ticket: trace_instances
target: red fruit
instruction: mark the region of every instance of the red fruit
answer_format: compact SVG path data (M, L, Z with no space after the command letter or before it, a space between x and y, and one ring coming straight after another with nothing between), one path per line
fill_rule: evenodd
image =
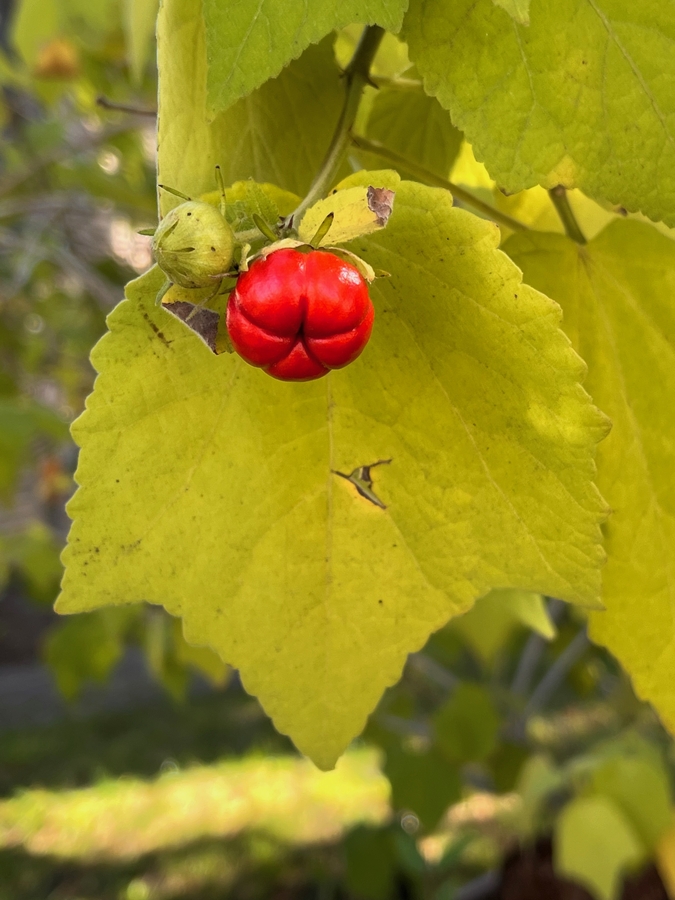
M366 283L356 268L334 255L324 251L314 251L304 254L294 249L283 249L255 262L238 280L227 306L227 328L236 351L249 363L262 368L275 378L291 381L306 381L321 377L331 369L344 367L359 356L371 336L374 313Z

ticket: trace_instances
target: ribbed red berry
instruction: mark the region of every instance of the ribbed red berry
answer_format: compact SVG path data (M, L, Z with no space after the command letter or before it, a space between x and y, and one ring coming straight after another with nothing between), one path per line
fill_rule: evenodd
M366 283L356 268L333 254L323 251L303 253L293 249L281 249L256 262L238 280L227 306L227 328L235 349L248 363L262 368L275 378L291 381L306 381L321 377L331 369L344 367L357 358L369 340L374 317L374 310Z

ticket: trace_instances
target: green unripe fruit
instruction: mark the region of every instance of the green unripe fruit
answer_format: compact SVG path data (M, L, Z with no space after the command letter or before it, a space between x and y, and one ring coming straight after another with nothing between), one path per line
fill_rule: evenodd
M228 272L232 263L235 239L232 229L218 209L207 203L199 201L188 201L171 210L162 220L154 234L152 245L154 256L158 265L172 282L186 288L201 288L213 285Z

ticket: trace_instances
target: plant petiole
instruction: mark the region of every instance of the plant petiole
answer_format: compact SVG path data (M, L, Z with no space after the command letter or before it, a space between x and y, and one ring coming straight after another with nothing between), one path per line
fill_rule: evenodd
M352 58L344 71L346 93L342 112L324 160L305 197L297 208L282 222L282 231L289 233L301 218L305 211L326 194L334 179L350 144L350 135L356 119L364 89L370 81L370 67L385 33L384 28L374 25L365 27Z
M501 225L515 231L529 230L527 225L479 199L470 192L448 180L437 175L382 144L376 141L372 141L359 135L352 134L351 139L355 146L363 150L373 153L403 169L424 183L445 189L451 192L453 196L482 213L488 218Z
M554 188L550 189L548 193L555 208L560 218L567 236L572 240L581 245L587 244L587 241L577 221L569 201L565 187L560 184Z

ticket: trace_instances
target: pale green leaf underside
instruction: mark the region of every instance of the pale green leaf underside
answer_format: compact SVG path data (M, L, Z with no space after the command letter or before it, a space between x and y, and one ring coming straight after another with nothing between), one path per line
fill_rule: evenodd
M494 3L502 8L518 23L522 25L529 25L529 18L530 0L493 0Z
M461 147L462 135L452 124L448 112L433 98L420 91L379 90L375 96L367 123L367 136L374 139L395 150L408 159L421 165L442 177L447 177Z
M594 198L605 199L675 226L675 3L650 0L532 0L529 27L510 22L491 0L412 0L404 26L412 57L424 77L426 88L446 107L494 178L511 193L534 185L579 187Z
M607 611L591 614L592 638L610 648L631 675L639 693L654 704L672 730L675 726L675 481L672 474L675 457L675 417L672 406L675 395L675 243L647 224L618 220L582 249L563 237L532 234L510 238L505 247L525 273L525 279L560 302L564 312L563 326L590 368L586 387L614 424L609 437L598 448L598 486L614 511L605 527L608 562L603 571L603 600Z
M334 59L331 37L308 49L300 59L290 64L281 75L209 122L206 110L206 53L203 21L193 0L163 0L158 19L159 106L158 139L158 181L195 197L215 188L215 166L220 165L226 183L252 178L259 182L272 182L299 195L305 192L319 167L338 118L344 97L344 86ZM164 212L179 201L164 193L161 198Z
M126 46L133 81L137 84L141 83L145 67L149 57L151 48L151 40L154 34L158 8L159 4L158 0L124 0L123 11L123 22Z
M82 448L77 475L80 488L68 507L73 520L59 611L70 612L144 599L183 617L188 640L212 646L241 673L247 689L258 696L279 728L321 766L330 766L361 727L386 686L397 681L408 653L420 647L431 633L493 587L520 587L590 604L597 600L602 558L599 523L605 508L594 486L594 444L605 432L605 422L579 383L585 368L558 327L559 307L521 282L518 270L498 248L498 227L453 207L448 193L403 181L388 228L351 245L374 266L396 273L371 288L377 311L373 337L362 357L344 370L308 384L279 383L232 355L215 356L153 303L161 279L155 269L130 286L129 297L109 318L110 329L91 357L101 375L73 434ZM391 457L392 463L372 470L375 492L388 508L377 507L334 473Z
M222 111L280 72L291 60L297 58L311 44L319 41L334 30L356 22L364 24L379 24L389 31L398 32L409 0L270 0L224 2L220 0L203 0L203 13L205 22L208 59L208 106L213 112Z

